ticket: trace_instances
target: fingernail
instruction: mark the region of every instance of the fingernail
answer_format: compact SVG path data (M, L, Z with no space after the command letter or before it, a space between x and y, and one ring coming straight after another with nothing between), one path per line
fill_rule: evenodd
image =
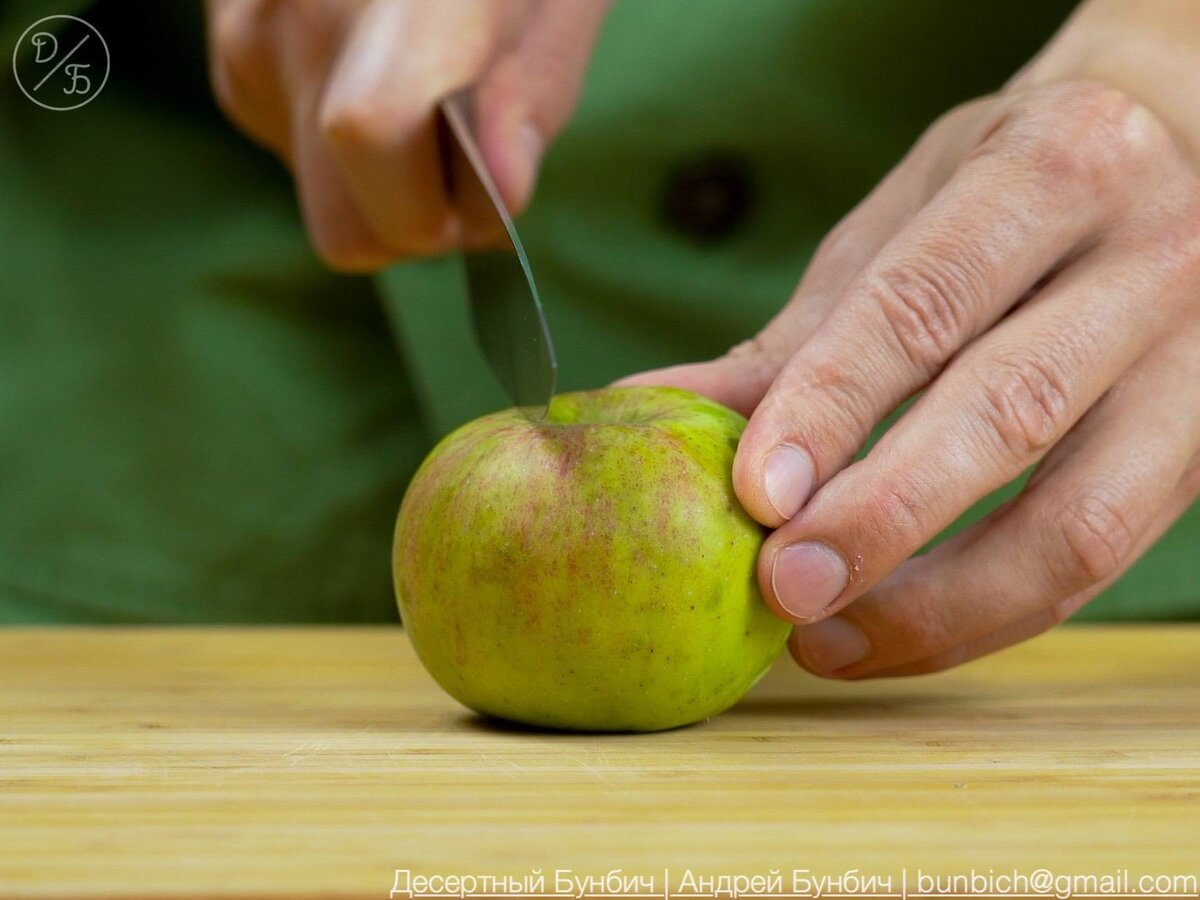
M809 455L801 448L788 444L782 444L769 453L763 466L764 489L767 499L777 514L786 519L791 519L810 496L814 480L814 470Z
M772 563L771 582L773 591L781 607L790 615L802 621L815 617L829 606L845 589L849 579L849 570L841 556L828 545L817 542L801 542L783 548L777 552Z
M815 672L832 673L858 662L867 657L872 649L864 632L848 619L842 616L833 616L815 624L798 628L799 653L806 666Z

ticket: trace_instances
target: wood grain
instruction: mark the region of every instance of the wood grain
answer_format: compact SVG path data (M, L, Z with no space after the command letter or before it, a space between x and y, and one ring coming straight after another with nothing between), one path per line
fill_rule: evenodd
M664 867L714 873L897 871L903 866L947 874L993 868L1196 873L1200 861L1200 627L1071 627L953 672L919 679L841 684L812 679L784 659L735 711L696 727L656 735L589 736L542 733L488 723L456 705L426 676L397 628L0 630L0 897L91 896L387 897L397 867L423 872L515 874L569 867L579 873L662 873Z

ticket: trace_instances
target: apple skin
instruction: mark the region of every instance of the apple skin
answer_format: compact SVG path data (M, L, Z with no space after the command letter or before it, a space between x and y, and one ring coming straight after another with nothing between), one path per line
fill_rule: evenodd
M587 731L649 731L671 728L714 716L737 702L774 662L791 628L767 609L756 582L756 560L765 532L739 505L730 482L733 457L746 420L732 410L689 391L656 387L622 387L556 395L543 422L533 422L513 408L466 423L439 443L416 472L400 508L393 547L393 572L400 613L421 662L450 695L479 713L542 727Z

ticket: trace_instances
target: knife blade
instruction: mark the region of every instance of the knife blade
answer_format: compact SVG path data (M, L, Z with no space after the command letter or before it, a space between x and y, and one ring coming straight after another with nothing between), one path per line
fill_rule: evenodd
M474 135L472 91L466 88L441 100L443 165L449 193L463 223L466 241L463 257L468 303L474 336L495 377L515 405L531 417L544 418L557 381L557 357L529 261L512 218L487 167Z

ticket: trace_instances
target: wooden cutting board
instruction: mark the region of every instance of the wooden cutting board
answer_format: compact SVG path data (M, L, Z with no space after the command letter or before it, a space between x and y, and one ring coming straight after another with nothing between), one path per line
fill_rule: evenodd
M785 890L797 868L824 879L856 868L860 874L927 875L1046 868L1058 873L1200 874L1200 627L1071 627L954 672L918 679L840 684L810 678L784 659L735 711L699 726L656 735L600 736L549 734L490 724L453 703L426 675L396 628L0 630L0 896L135 897L174 895L387 898L399 868L429 875L528 875L540 869L549 893L559 868L584 878L614 870L674 889L690 876L780 873Z

